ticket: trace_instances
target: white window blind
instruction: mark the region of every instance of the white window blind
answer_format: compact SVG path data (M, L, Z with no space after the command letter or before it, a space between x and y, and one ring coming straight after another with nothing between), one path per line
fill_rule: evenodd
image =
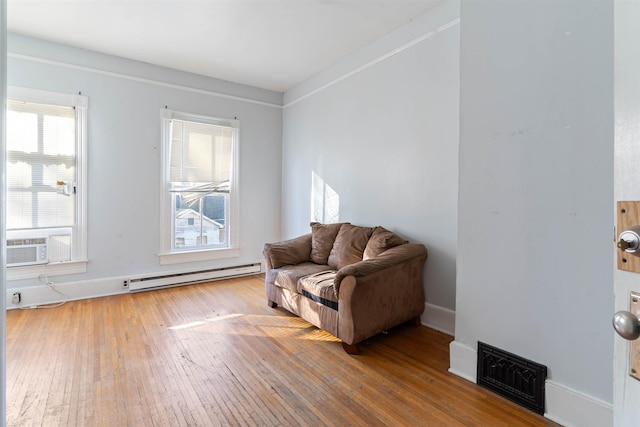
M220 184L231 180L232 164L232 158L233 128L178 120L172 120L172 135L170 169L170 182L175 183L208 184Z
M7 123L7 230L48 228L73 226L76 222L76 207L74 197L77 168L76 167L76 113L74 107L51 105L12 100L8 100Z

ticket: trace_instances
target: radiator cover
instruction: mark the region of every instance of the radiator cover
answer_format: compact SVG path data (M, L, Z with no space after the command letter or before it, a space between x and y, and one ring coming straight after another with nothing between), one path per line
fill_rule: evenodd
M136 292L190 284L201 283L217 279L237 277L248 275L256 274L261 272L261 263L249 264L205 270L171 273L155 276L151 276L132 278L125 281L125 286L132 292Z
M544 416L545 408L545 384L547 373L547 367L537 363L481 342L478 342L477 361L477 384L482 386L514 402L539 414Z

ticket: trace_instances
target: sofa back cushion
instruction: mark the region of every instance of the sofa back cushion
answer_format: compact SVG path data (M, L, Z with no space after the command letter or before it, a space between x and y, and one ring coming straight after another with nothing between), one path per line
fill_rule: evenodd
M408 243L405 240L383 227L378 226L374 230L364 250L363 256L363 260L365 260L376 257L383 252L393 247Z
M372 235L374 228L368 227L355 226L350 224L343 224L340 229L333 244L328 260L328 265L338 270L344 266L352 264L357 262L362 261L364 251L368 241Z
M310 257L313 262L317 264L326 265L332 248L337 235L341 227L344 223L323 224L316 222L311 222L311 232L312 236L311 243L311 250Z

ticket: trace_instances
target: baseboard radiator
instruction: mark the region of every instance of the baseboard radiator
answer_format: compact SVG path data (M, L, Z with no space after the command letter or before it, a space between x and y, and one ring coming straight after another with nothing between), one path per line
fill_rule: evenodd
M213 269L195 271L154 276L132 278L125 280L125 286L132 292L137 292L163 288L206 282L219 279L237 277L261 273L261 263L253 263L244 265Z

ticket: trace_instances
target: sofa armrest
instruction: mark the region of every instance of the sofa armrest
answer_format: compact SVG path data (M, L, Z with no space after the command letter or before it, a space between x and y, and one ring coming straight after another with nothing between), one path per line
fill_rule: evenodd
M310 261L311 245L311 233L280 242L272 243L266 243L263 249L263 253L265 260L267 270L275 268L279 268L285 265L293 265Z
M336 276L334 285L338 298L339 315L338 336L345 344L352 345L406 321L419 317L424 310L425 304L423 285L423 269L427 256L427 249L421 244L406 244L388 250L377 257L342 268Z
M409 243L391 248L377 256L354 264L347 265L338 271L334 280L334 291L338 297L342 280L347 276L362 277L396 266L414 258L423 259L422 264L426 261L428 254L426 247L423 244Z

